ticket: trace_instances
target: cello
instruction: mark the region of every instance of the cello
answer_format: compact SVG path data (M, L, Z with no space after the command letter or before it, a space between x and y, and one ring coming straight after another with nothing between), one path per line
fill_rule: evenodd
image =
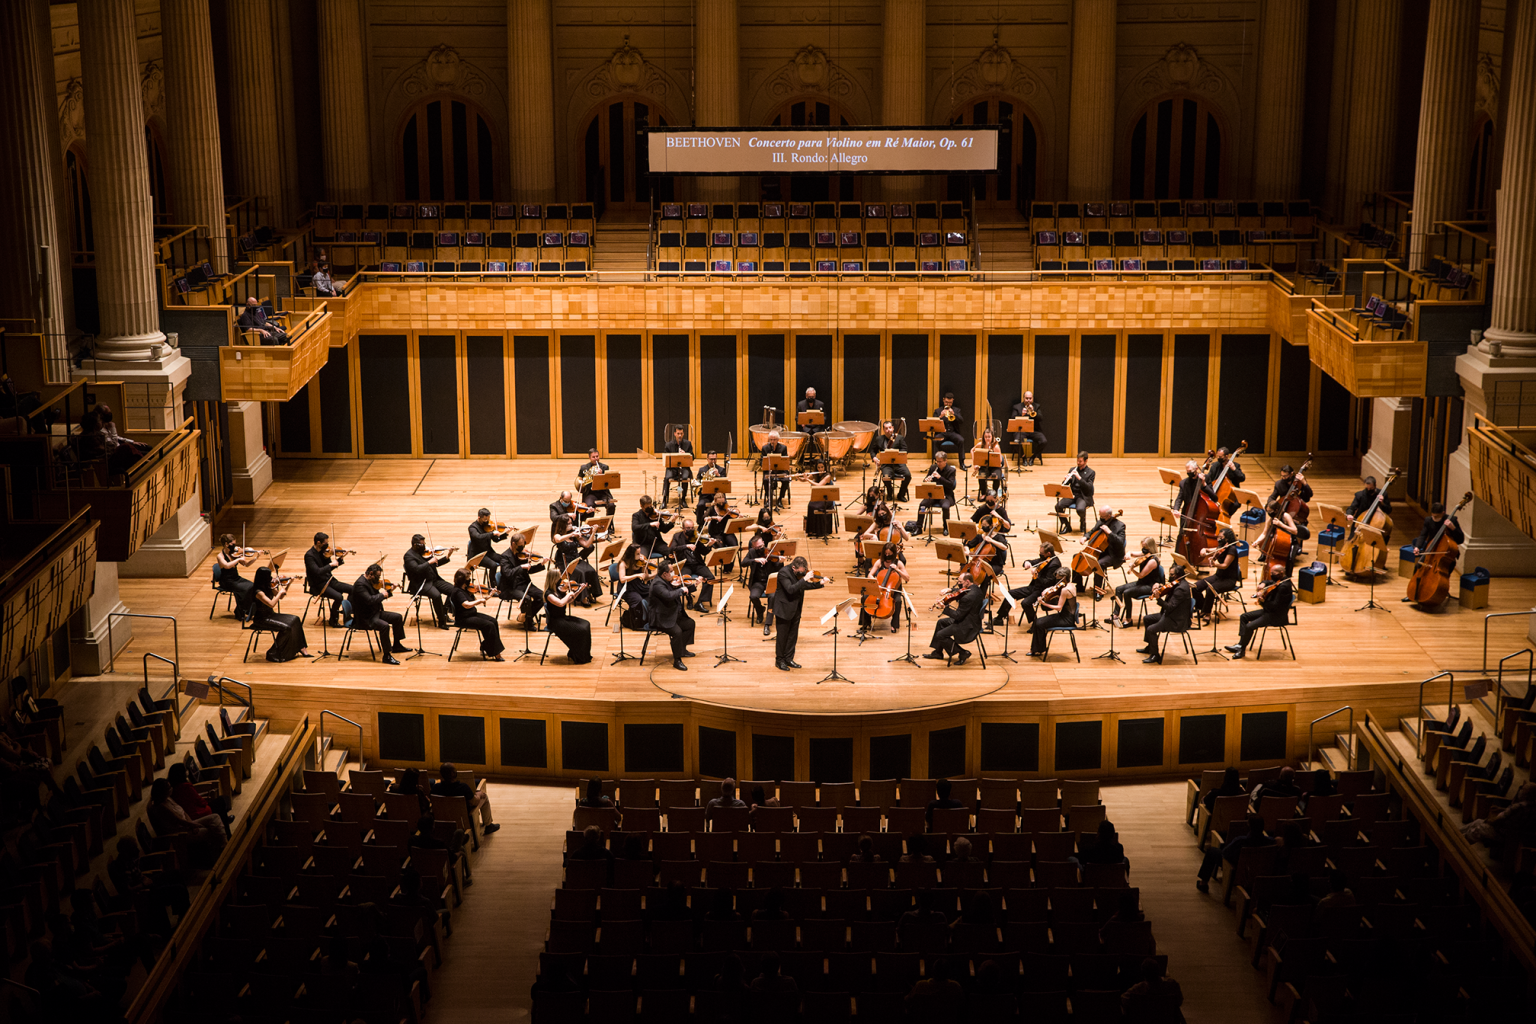
M1101 519L1089 532L1084 541L1083 548L1074 555L1070 566L1071 570L1080 576L1098 574L1103 571L1098 565L1099 556L1106 552L1109 545L1111 534L1105 521ZM1115 510L1115 518L1124 515L1123 510ZM1092 555L1092 560L1087 556Z
M1409 601L1426 608L1439 608L1448 598L1450 575L1459 556L1460 546L1448 534L1451 521L1474 497L1470 490L1448 515L1426 548L1419 552L1413 574L1408 584L1406 596Z
M1366 550L1369 546L1360 530L1360 526L1368 526L1380 531L1384 541L1389 540L1393 524L1392 520L1381 508L1381 502L1391 484L1401 473L1400 469L1392 467L1370 506L1351 522L1350 529L1338 557L1339 566L1348 575L1359 575L1373 568Z
M1213 499L1210 493L1215 490L1207 483L1203 483L1203 467L1200 474L1202 484L1195 488L1194 495L1187 507L1182 510L1179 536L1175 546L1175 552L1183 557L1192 566L1206 566L1210 564L1209 557L1201 554L1203 549L1215 547L1219 528L1223 515L1222 506L1219 499Z
M1307 506L1298 496L1300 479L1311 465L1312 457L1310 453L1307 460L1292 477L1290 486L1286 493L1272 502L1266 510L1269 516L1269 523L1256 546L1262 555L1266 580L1276 565L1280 566L1283 572L1289 565L1290 555L1296 540L1296 533L1282 524L1281 518L1288 514L1294 524L1300 525L1306 518Z
M866 595L861 609L870 617L878 619L889 619L898 608L896 592L902 589L902 581L896 565L892 565L877 570L872 578L880 589L877 595Z

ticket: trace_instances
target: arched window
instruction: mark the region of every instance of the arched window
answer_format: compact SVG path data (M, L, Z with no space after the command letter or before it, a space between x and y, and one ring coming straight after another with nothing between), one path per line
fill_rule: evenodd
M598 107L588 121L583 134L584 198L598 206L600 213L608 211L635 213L649 210L653 183L649 174L648 153L642 133L648 127L665 127L669 123L663 111L648 101L625 98L612 100ZM667 175L654 181L658 199L672 199L672 179Z
M1493 189L1494 171L1491 156L1494 131L1493 121L1485 114L1479 114L1473 133L1470 172L1468 182L1467 209L1470 217L1487 217Z
M163 217L168 213L165 168L165 144L160 132L152 122L147 122L144 129L150 190L153 202L153 213L158 218ZM178 217L186 217L186 211L174 211Z
M1152 102L1136 121L1131 134L1129 180L1131 199L1208 199L1220 196L1223 165L1222 131L1215 115L1205 103L1195 98L1178 96Z
M1026 212L1036 193L1038 144L1035 125L1026 110L1011 97L975 99L952 114L950 124L999 126L997 174L955 174L949 176L948 199L961 200L971 194L978 209L995 211L1011 208Z
M67 184L70 207L69 228L72 253L89 253L94 251L94 236L86 164L83 152L78 145L69 147L65 155Z
M493 137L488 120L471 104L461 99L426 100L406 114L400 136L402 198L409 200L489 200L494 198L495 177Z
M761 181L761 198L765 200L784 199L786 192L791 201L854 200L858 198L859 176L844 174L832 175L796 174L792 175L763 175ZM790 101L771 121L770 126L847 126L851 122L836 105L814 99Z

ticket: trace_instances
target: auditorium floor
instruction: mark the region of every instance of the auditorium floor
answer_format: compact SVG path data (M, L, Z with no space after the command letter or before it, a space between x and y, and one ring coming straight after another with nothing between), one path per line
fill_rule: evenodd
M1113 640L1125 663L1097 658L1109 648L1110 633L1094 629L1078 635L1081 663L1059 638L1046 664L1023 656L1029 636L1014 631L1008 642L1019 658L947 668L940 662L890 663L906 650L906 632L861 645L839 638L837 668L854 682L815 685L831 668L834 641L814 622L845 593L843 579L852 562L852 544L843 536L827 544L803 538L801 511L809 489L797 482L791 514L783 517L814 566L837 576L834 586L808 596L798 660L805 668L792 674L774 671L771 641L747 625L745 593L731 597L730 652L745 661L716 668L722 629L715 615L698 616L697 656L681 674L653 651L645 664L610 662L621 638L605 622L607 600L582 615L592 622L594 662L583 667L569 663L557 638L544 665L537 658L548 634L533 633L533 660L509 661L523 643L522 631L503 625L509 663L484 664L466 639L454 661L428 656L391 668L354 654L345 662L241 663L247 638L223 605L208 619L212 556L187 580L123 579L121 595L128 608L177 616L184 674L224 673L263 688L384 688L428 695L490 695L569 700L667 701L673 691L700 701L796 713L863 713L973 700L1073 702L1090 711L1137 698L1162 701L1186 691L1212 704L1297 688L1416 681L1446 668L1476 672L1483 655L1484 614L1532 606L1536 579L1495 579L1486 610L1463 610L1454 598L1432 615L1400 602L1404 581L1388 576L1374 593L1383 610L1356 611L1369 597L1366 586L1330 587L1325 604L1300 606L1294 662L1271 635L1261 660L1230 662L1202 654L1197 666L1174 643L1163 666L1141 664L1141 633L1119 630ZM320 529L360 553L347 563L347 580L383 551L387 574L396 577L411 534L423 531L437 544L465 544L467 525L483 504L510 525L540 524L535 548L548 544L547 504L575 478L577 460L346 460L278 460L274 484L254 506L235 507L216 526L255 547L289 551L288 567L302 573L302 553ZM1154 459L1096 459L1098 500L1123 508L1131 548L1155 530L1147 506L1169 501ZM934 546L910 546L911 592L918 615L911 648L926 652L935 617L930 607L945 582ZM1010 509L1017 525L1052 527L1042 485L1059 481L1071 464L1057 456L1032 473L1010 475ZM1318 460L1310 475L1318 501L1343 505L1358 485L1354 468L1343 460ZM653 462L614 459L624 483L617 493L621 530L641 493L656 488ZM1491 622L1490 660L1525 645L1526 619L1516 616ZM138 619L128 659L150 650L170 656L170 631ZM1278 460L1245 459L1251 485L1266 495ZM422 632L427 649L446 655L453 634L428 628ZM1035 553L1037 538L1024 531L1015 543L1020 560ZM1394 536L1411 538L1419 521L1403 511ZM743 493L751 486L744 460L736 461L734 482ZM845 501L860 493L857 471L842 479ZM1219 644L1235 641L1236 623L1218 626ZM1210 629L1191 634L1198 649L1212 648ZM625 632L625 650L638 654L641 636ZM301 612L303 599L296 584L286 610ZM320 650L319 627L306 623L310 644ZM987 637L988 652L1000 652L1002 636ZM1066 539L1069 555L1081 545L1076 533ZM413 622L406 643L417 645Z

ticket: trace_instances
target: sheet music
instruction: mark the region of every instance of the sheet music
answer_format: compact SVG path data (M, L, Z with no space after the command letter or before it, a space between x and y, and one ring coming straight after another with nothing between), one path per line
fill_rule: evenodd
M720 599L716 607L716 614L724 614L730 599L734 592L734 584L730 585Z
M838 606L834 605L820 618L820 624L826 624L837 616L839 610Z

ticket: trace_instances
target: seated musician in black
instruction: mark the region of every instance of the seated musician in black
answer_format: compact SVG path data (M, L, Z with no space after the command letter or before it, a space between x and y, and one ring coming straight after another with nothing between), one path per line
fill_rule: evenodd
M972 522L978 523L986 516L995 516L999 522L998 532L1005 534L1011 530L1013 524L1005 505L1002 501L1000 493L993 491L984 496L978 504L971 517Z
M393 591L383 585L382 568L376 563L369 566L363 575L354 582L351 597L354 613L352 629L376 630L384 664L395 665L401 664L392 654L411 652L403 643L405 632L403 615L383 609L384 602Z
M790 472L785 471L763 472L764 488L764 505L787 506L790 500ZM788 456L788 447L782 443L780 432L775 429L768 434L767 439L760 449L760 454L765 457L771 455Z
M1241 486L1246 481L1246 474L1237 463L1227 447L1219 447L1216 452L1207 474L1209 479L1214 480L1220 478L1235 487ZM1224 468L1227 472L1222 476Z
M937 660L957 655L956 664L964 665L969 659L972 652L960 646L975 640L982 630L986 606L987 587L976 585L969 575L961 575L957 582L958 591L952 599L952 605L938 621L930 644L932 650L923 658Z
M1225 648L1235 659L1243 657L1254 633L1261 627L1285 625L1294 597L1294 586L1281 566L1273 564L1267 586L1263 589L1260 607L1253 611L1243 613L1240 619L1238 643Z
M548 508L551 525L563 516L569 517L574 525L579 525L586 516L590 514L580 503L576 502L571 491L567 490L561 492L555 501L549 504Z
M645 550L648 558L658 554L665 549L662 535L672 530L675 525L675 519L669 514L665 514L655 508L652 496L646 495L639 499L639 509L631 515L631 540Z
M1039 408L1031 391L1025 391L1020 402L1014 404L1010 411L1010 419L1026 418L1035 420L1036 431L1019 431L1010 437L1011 443L1018 444L1026 441L1030 443L1032 460L1043 465L1043 454L1048 439L1038 430Z
M976 476L978 495L985 495L994 493L1001 487L1005 480L1006 469L1001 460L1002 453L1001 444L989 426L983 432L972 451L972 466ZM985 464L989 455L998 455L1000 465L993 467Z
M314 656L308 651L302 623L298 616L278 612L278 606L288 590L291 580L275 585L271 568L264 566L256 570L252 583L252 614L253 624L272 631L274 635L273 643L266 654L266 659L271 662L285 662L296 658L310 658Z
M1103 588L1106 571L1122 566L1125 560L1126 538L1126 528L1124 522L1118 519L1114 509L1109 506L1103 506L1098 509L1098 520L1094 528L1085 535L1085 545L1101 529L1108 534L1107 545L1101 554L1096 556L1101 571L1094 574L1092 584L1095 588ZM1085 580L1080 579L1075 581L1080 585L1085 584Z
M765 533L756 533L749 541L742 556L748 571L748 598L751 611L763 622L763 636L771 635L774 617L771 599L767 599L768 580L777 574L782 565L782 559L769 551L770 541Z
M1116 587L1114 593L1116 607L1120 607L1119 616L1122 625L1128 628L1132 627L1134 618L1134 601L1151 595L1153 587L1164 583L1165 574L1158 555L1159 546L1156 539L1148 537L1141 541L1140 554L1131 561L1130 569L1132 576L1131 581ZM1112 619L1117 616L1112 611Z
M686 648L694 642L695 623L684 607L685 596L694 584L679 580L670 564L664 564L657 579L652 582L649 595L649 624L651 629L667 634L670 640L674 669L687 671L682 659L695 656Z
M1201 549L1202 557L1215 559L1215 571L1211 576L1199 579L1192 584L1192 595L1196 610L1203 621L1210 618L1218 594L1239 590L1243 580L1239 568L1239 559L1234 531L1229 527L1221 529L1215 547Z
M345 557L339 554L332 555L328 534L318 531L314 536L312 547L305 552L306 579L309 591L313 595L321 595L330 602L329 628L339 628L344 615L349 618L351 614L351 606L345 598L352 590L351 585L343 583L336 579L334 573L345 563Z
M1183 512L1187 515L1192 513L1197 492L1203 494L1214 504L1217 500L1217 496L1209 484L1205 474L1201 471L1199 463L1191 459L1185 463L1185 476L1181 481L1172 507L1175 513Z
M670 489L675 481L678 485L681 499L686 500L687 488L687 481L693 478L693 469L686 467L673 467L666 469L664 477L662 505L666 506L669 502ZM684 426L675 426L672 432L672 436L666 443L663 450L665 454L694 453L693 443L686 439Z
M490 600L487 594L477 594L471 591L472 577L468 570L460 569L455 572L452 584L448 591L447 600L452 609L456 626L474 629L480 634L480 650L485 660L499 662L504 660L501 653L505 649L499 635L499 624L495 618L478 610Z
M573 664L586 664L591 662L591 624L573 613L572 606L584 593L586 586L567 576L560 579L556 588L545 596L545 612L549 631L558 637L567 648L569 658Z
M260 552L243 549L233 535L226 533L220 537L220 549L217 555L214 581L220 590L233 593L236 615L243 620L249 613L253 583L240 575L240 568L252 565L262 556Z
M534 616L543 605L544 595L542 589L533 582L533 572L544 568L546 563L543 559L529 554L526 549L526 542L522 533L515 533L509 539L509 549L504 553L498 584L498 590L501 597L507 601L519 600L521 611L528 616Z
M582 481L581 492L582 502L595 510L599 507L605 508L608 516L616 514L616 504L611 491L607 489L593 490L591 484L591 478L596 475L609 473L609 467L600 460L599 452L595 447L589 450L588 463L581 468L580 477Z
M703 530L712 541L712 547L739 545L739 535L726 532L733 519L739 518L739 513L732 511L728 503L728 496L722 492L717 492L710 502L700 504L695 511L696 517Z
M1169 588L1158 600L1163 609L1161 613L1147 615L1144 621L1144 645L1137 653L1147 654L1143 664L1161 664L1162 658L1158 650L1157 634L1165 632L1184 632L1190 630L1192 619L1192 601L1190 584L1186 576L1186 566L1175 565L1169 575L1170 581Z
M796 423L799 429L808 434L812 434L827 429L826 416L826 404L816 397L816 389L812 387L807 387L804 398L797 403L797 414L811 411L819 411L823 413L821 424L800 425L800 421L797 415Z
M982 557L993 569L995 573L1004 572L1006 568L1009 545L1001 521L994 515L984 513L981 519L976 520L979 528L978 534L964 543L968 557L974 557L979 550L985 549Z
M1028 653L1030 657L1045 658L1050 629L1077 626L1078 596L1072 572L1064 568L1058 572L1055 580L1044 588L1040 597L1035 598L1040 607L1031 609L1031 649Z
M1307 524L1309 513L1308 503L1313 500L1313 490L1306 480L1305 474L1299 472L1289 464L1280 466L1280 476L1276 481L1266 504L1267 508L1275 508L1289 494L1294 482L1296 498L1302 503L1298 513L1293 516L1297 529L1297 537L1298 545L1312 536Z
M953 392L945 392L941 398L941 404L933 412L933 418L941 419L943 429L934 435L935 451L946 450L952 455L958 458L960 471L965 469L964 455L966 439L965 422L962 411L955 405Z
M681 575L685 578L699 581L700 589L696 599L690 599L690 605L702 611L707 611L712 599L713 581L713 571L707 564L707 556L717 545L713 538L698 535L694 520L684 520L681 528L674 534L668 549L668 559L680 565Z
M621 558L612 563L613 579L621 586L623 595L622 599L626 607L620 614L621 624L632 629L644 628L646 603L654 570L645 557L645 551L632 542L625 550Z
M1374 476L1366 476L1362 482L1366 485L1362 490L1355 492L1350 504L1344 511L1351 519L1365 514L1376 500L1379 494L1380 500L1378 508L1387 515L1391 515L1391 502L1389 496L1378 489L1377 482Z
M497 530L491 521L489 508L481 508L477 514L477 519L468 526L469 541L466 551L466 558L471 559L478 555L484 555L483 562L492 566L499 570L503 565L504 555L494 549L494 542L506 539L510 530Z
M877 561L872 566L869 573L870 578L877 581L887 578L891 581L883 585L893 589L899 589L911 580L898 546L887 542L883 547ZM892 613L889 622L890 632L896 633L900 630L901 613L903 599L898 595L893 595ZM859 615L860 628L866 630L873 629L874 617L869 612L861 608Z
M1062 483L1071 490L1070 496L1061 498L1055 503L1054 511L1061 521L1061 534L1071 533L1070 510L1075 509L1078 514L1080 528L1086 533L1086 511L1094 505L1094 488L1095 472L1088 464L1089 454L1081 450L1077 455L1075 465Z
M808 501L804 521L804 531L808 537L829 537L833 532L835 527L834 516L837 503L833 501ZM836 481L828 469L826 461L818 458L812 471L806 475L807 482L814 486L834 486Z
M719 461L719 453L712 449L706 452L706 463L697 469L696 478L701 483L716 479L724 479L728 477L728 464L722 465Z
M899 503L909 501L908 492L912 477L911 470L905 463L880 465L880 476L886 487L886 497ZM869 449L872 456L884 451L908 452L906 437L897 432L896 425L893 420L884 420L881 425L881 433L872 440ZM898 480L899 482L899 493L892 494Z
M1445 504L1436 502L1431 505L1429 516L1424 519L1421 529L1413 544L1413 551L1416 558L1428 548L1447 520ZM1458 545L1465 544L1465 535L1455 516L1449 516L1449 525L1445 526L1446 536Z
M592 528L577 527L569 516L561 516L554 524L551 531L554 545L555 568L587 587L576 600L583 607L592 607L602 586L598 572L587 560L596 549Z
M949 513L955 502L956 469L949 463L947 453L941 450L935 453L933 464L922 482L940 484L943 489L943 497L938 499L931 498L922 500L919 504L919 519L936 507L941 510L943 523L946 527Z
M439 628L445 630L450 628L448 598L450 586L439 574L438 567L447 563L455 549L451 548L440 557L428 551L425 537L421 534L414 534L411 539L411 547L403 556L409 594L423 596L431 606L434 619Z
M1019 568L1032 574L1032 578L1023 586L1009 590L1009 594L1023 611L1025 618L1033 624L1036 617L1035 604L1046 589L1053 585L1062 566L1054 547L1049 541L1041 541L1038 558L1026 562ZM993 618L993 625L1002 625L1010 613L1009 607L1005 601L998 609Z

